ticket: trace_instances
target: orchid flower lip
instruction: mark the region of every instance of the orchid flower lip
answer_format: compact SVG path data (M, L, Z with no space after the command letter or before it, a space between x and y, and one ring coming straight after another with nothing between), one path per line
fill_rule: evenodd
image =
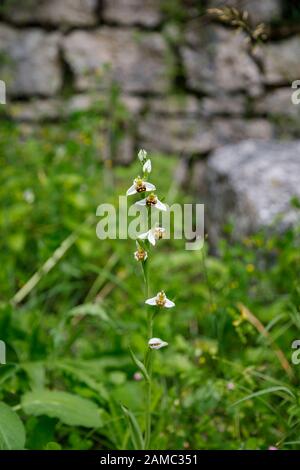
M137 242L137 251L134 252L134 257L136 260L137 261L146 261L147 257L148 259L148 254L146 250L145 250L140 246L139 246Z
M166 205L161 202L157 197L157 196L152 193L146 198L136 202L135 204L138 205L146 206L150 207L154 207L159 210L166 211L167 211L167 209Z
M127 196L136 194L137 193L153 191L157 190L156 189L155 185L146 181L143 180L145 179L138 177L134 179L133 184L127 191L126 194Z

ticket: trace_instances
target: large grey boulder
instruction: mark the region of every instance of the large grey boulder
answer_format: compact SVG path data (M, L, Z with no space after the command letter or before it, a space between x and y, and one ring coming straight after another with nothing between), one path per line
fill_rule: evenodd
M216 241L222 233L222 229L225 223L231 220L234 224L234 237L237 238L255 231L261 227L271 227L276 230L285 228L300 221L300 212L292 207L291 200L295 197L300 198L300 187L299 183L300 167L300 141L288 142L271 141L267 142L249 140L233 145L229 145L219 149L209 158L206 172L207 198L205 212L212 242Z
M112 80L118 82L123 91L131 93L153 92L158 93L165 92L168 88L168 67L166 59L167 47L160 33L141 33L135 29L104 27L94 31L75 31L65 37L63 43L65 57L75 76L75 86L80 92L92 88L102 88L109 84Z
M29 28L25 30L14 29L2 24L0 26L0 53L1 57L0 68L0 73L1 79L5 81L7 85L8 94L12 96L51 96L58 92L62 83L62 74L60 65L59 50L59 43L60 37L59 33L51 33L47 34L38 28Z

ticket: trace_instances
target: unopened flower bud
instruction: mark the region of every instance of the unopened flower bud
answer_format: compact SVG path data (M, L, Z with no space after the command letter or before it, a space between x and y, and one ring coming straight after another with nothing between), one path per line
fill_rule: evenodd
M159 349L168 345L168 343L164 341L159 338L151 338L148 343L149 347L152 349L158 350Z

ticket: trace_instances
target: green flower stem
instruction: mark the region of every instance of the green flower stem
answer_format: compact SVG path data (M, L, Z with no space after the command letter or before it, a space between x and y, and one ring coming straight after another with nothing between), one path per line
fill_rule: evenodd
M150 379L146 386L146 401L145 428L145 440L144 438L145 446L145 450L148 450L150 446L151 436L151 412L152 390L152 352L150 349L148 356L148 362L147 371Z
M151 348L147 347L144 364L149 376L149 380L146 384L145 410L145 431L144 446L145 450L149 449L151 438L151 413L152 391L152 353ZM148 260L143 263L143 267L145 284L145 295L146 299L149 298L149 285ZM148 333L148 341L153 335L153 312L149 308L147 313Z
M151 415L152 393L152 353L151 349L147 346L144 363L146 369L148 373L149 379L146 384L145 411L145 426L144 447L145 451L149 449L151 441ZM148 299L150 294L149 283L149 257L148 258L143 264L143 269L145 284L145 298ZM153 333L153 323L154 315L150 308L147 313L147 324L148 340L152 339ZM152 209L148 208L148 229L151 228L151 210ZM147 250L149 256L151 247L149 242L146 242Z

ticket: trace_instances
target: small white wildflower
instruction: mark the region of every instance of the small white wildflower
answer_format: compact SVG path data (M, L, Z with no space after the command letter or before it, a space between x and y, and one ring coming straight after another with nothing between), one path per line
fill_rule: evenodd
M143 166L143 172L146 173L150 174L152 170L152 166L151 161L150 159L147 159Z
M154 193L151 193L148 197L135 203L136 205L140 205L145 206L152 207L152 206L158 209L158 210L167 211L166 205L161 202Z
M152 306L156 306L168 308L171 308L175 306L175 303L167 298L165 293L163 292L165 291L160 291L155 297L147 299L145 302L147 304Z
M168 346L168 343L164 341L159 338L151 338L148 343L149 347L152 349L158 350L159 349L163 347Z
M161 227L155 227L144 233L138 236L140 237L137 238L142 239L148 239L149 242L154 246L155 246L157 240L159 240L163 238L165 231L165 229Z
M144 163L145 162L147 158L147 154L146 150L142 149L138 152L138 157L141 163Z
M137 250L134 254L134 258L138 261L146 261L146 260L148 256L147 251L142 248L142 247L137 244Z
M153 191L157 188L152 184L148 182L144 181L144 179L139 177L138 177L134 179L133 184L127 191L126 194L127 196L142 192Z

